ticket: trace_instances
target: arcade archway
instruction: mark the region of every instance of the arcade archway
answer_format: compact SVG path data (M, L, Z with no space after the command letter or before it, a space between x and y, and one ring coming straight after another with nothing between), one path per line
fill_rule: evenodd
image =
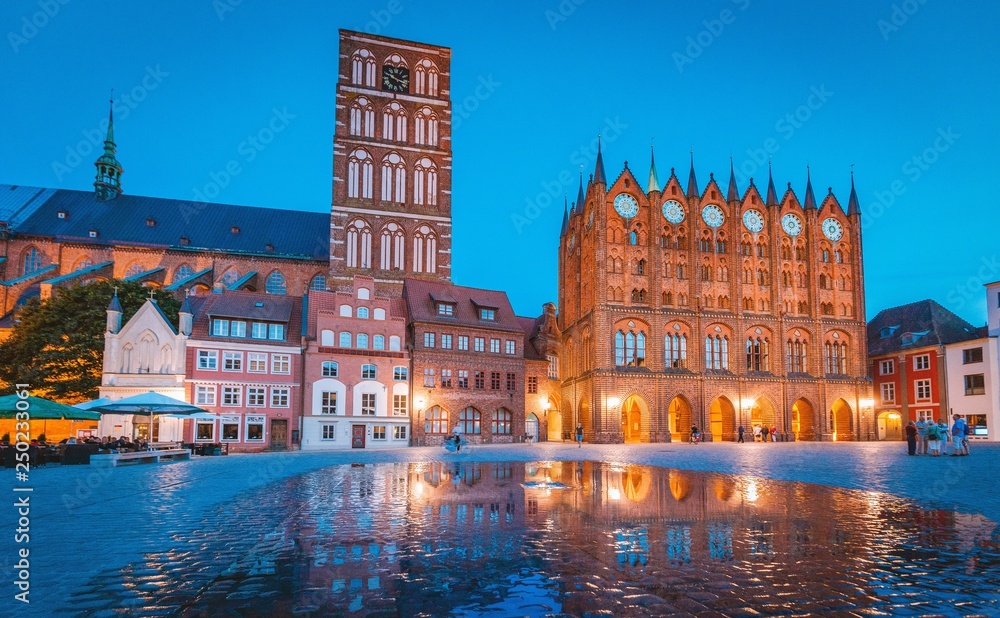
M692 424L692 413L690 404L682 396L677 396L672 399L668 407L668 428L670 432L672 441L682 441L685 433L689 431Z
M761 397L754 402L750 411L750 432L754 435L762 434L759 428L767 427L770 432L771 427L779 428L780 431L776 410L767 397Z
M723 396L714 400L711 404L709 410L709 429L712 441L719 441L732 438L735 426L735 409L731 401L727 398Z
M643 427L644 422L648 423L648 406L644 400L638 395L632 395L626 399L621 408L621 427L624 443L637 443L643 441L644 434Z
M811 440L815 439L815 435L813 421L813 408L809 401L803 398L799 398L793 405L791 411L791 429L794 435L796 441L801 440Z
M843 399L839 399L831 406L830 418L832 433L832 439L836 441L852 440L851 430L852 426L852 410L849 404Z
M903 439L902 420L900 413L897 411L887 411L879 414L876 421L877 440L893 440L897 441Z

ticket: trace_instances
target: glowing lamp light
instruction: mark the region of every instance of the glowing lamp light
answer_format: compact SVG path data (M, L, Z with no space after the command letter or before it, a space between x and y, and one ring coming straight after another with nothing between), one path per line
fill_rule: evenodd
M608 398L607 402L610 407L615 407L619 405L621 401L618 397L612 397Z
M425 402L426 401L422 398L416 398L415 402L419 408L422 408Z
M747 410L751 408L755 402L755 400L748 398L742 398L740 402L742 409Z
M621 496L620 490L616 488L609 488L608 493L609 499L614 500L620 500Z

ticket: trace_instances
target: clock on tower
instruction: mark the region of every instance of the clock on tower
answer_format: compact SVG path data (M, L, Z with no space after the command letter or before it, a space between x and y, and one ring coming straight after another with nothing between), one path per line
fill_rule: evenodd
M409 83L410 79L409 70L405 68L387 65L383 67L382 84L383 90L399 93L409 92Z

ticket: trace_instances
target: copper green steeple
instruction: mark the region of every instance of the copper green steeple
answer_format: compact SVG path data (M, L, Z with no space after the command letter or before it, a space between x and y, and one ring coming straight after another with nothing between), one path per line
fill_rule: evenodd
M94 184L96 197L99 201L107 201L115 199L122 193L121 184L122 167L116 157L116 145L114 141L113 116L113 100L110 100L109 122L106 139L104 143L104 152L95 163L97 170L96 180Z

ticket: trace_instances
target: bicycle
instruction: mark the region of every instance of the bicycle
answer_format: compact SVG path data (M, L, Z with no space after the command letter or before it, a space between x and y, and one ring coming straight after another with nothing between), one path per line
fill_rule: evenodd
M463 438L461 438L457 445L454 440L449 438L444 441L443 446L446 453L455 453L457 454L470 453L472 449L471 444Z

